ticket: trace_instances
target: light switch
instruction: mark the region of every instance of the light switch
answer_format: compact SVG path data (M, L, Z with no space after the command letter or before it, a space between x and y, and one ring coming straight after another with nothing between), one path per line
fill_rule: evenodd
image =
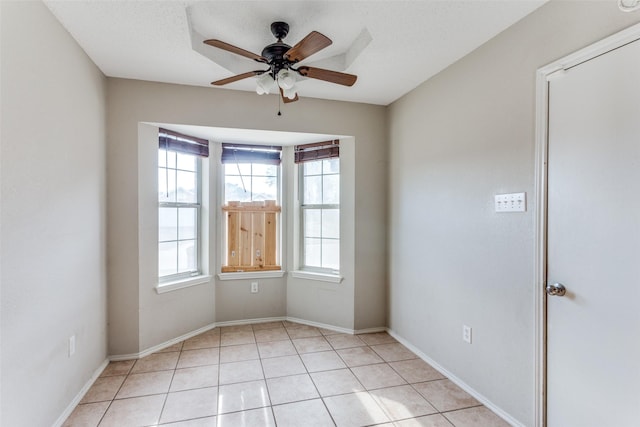
M517 193L503 194L495 195L495 212L526 212L526 193Z

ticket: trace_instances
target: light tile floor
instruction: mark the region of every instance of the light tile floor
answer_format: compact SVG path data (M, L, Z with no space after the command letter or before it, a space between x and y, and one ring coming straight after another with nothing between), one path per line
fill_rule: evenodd
M132 427L155 426L192 427L260 427L264 426L293 427L336 426L341 427L376 426L483 427L509 425L386 333L374 333L354 336L285 321L216 328L172 346L142 359L110 363L66 421L64 427Z

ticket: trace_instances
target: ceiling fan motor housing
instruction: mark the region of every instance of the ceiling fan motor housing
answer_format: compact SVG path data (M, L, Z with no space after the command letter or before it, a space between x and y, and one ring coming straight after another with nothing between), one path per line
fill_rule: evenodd
M285 38L289 31L289 25L284 22L273 22L271 25L271 32L278 40L278 41L267 46L262 51L261 55L268 60L268 64L271 66L270 73L274 78L280 70L289 68L290 62L284 58L285 53L292 47L282 42L282 39Z
M290 62L284 58L285 53L292 47L282 42L276 42L265 47L262 52L262 56L268 60L268 63L271 67L271 73L277 74L281 69L285 68L289 68Z

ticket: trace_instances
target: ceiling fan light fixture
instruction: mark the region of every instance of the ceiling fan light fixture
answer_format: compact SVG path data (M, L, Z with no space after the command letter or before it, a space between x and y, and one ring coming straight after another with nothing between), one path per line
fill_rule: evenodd
M618 5L620 9L621 10L625 12L630 12L638 10L640 10L640 0L618 0Z
M297 95L297 90L294 88L296 87L293 87L289 89L283 89L283 95L287 98L291 100L293 100L295 99Z
M264 73L257 79L256 92L260 95L265 94L269 94L275 87L275 81L269 73Z
M279 87L286 91L291 89L295 86L296 80L295 76L289 69L283 69L278 72L277 76L277 80Z

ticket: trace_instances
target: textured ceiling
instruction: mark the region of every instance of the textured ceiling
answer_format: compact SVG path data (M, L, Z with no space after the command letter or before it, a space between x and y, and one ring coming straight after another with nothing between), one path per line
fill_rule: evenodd
M210 82L243 72L262 68L260 63L201 44L202 39L216 38L259 54L264 46L275 41L269 28L272 21L289 22L290 30L285 42L292 46L312 30L319 31L333 40L332 45L302 63L346 72L358 75L358 82L351 88L305 78L298 83L299 96L387 105L485 42L543 4L544 0L395 1L227 1L44 0L46 4L106 76L210 87L214 90L255 90L255 80L251 78L219 88L210 86Z

